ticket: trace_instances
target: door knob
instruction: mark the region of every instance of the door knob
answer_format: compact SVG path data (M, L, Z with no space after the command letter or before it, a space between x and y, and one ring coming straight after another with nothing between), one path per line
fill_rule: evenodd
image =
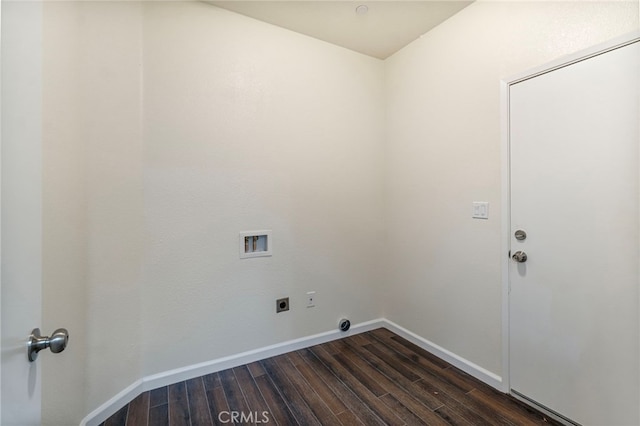
M518 251L514 253L512 257L513 260L519 263L523 263L527 261L527 255L525 252L521 251Z
M41 336L39 328L35 328L29 338L27 346L29 362L32 362L36 360L38 356L38 352L43 349L49 348L54 353L62 352L67 346L69 338L69 334L66 329L62 328L55 330L51 337L45 336Z

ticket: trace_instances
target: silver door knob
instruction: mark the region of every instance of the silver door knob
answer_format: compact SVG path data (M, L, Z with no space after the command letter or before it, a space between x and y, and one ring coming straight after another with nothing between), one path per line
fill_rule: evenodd
M514 253L512 257L513 260L519 263L523 263L527 261L527 255L525 252L521 251L518 251Z
M69 338L69 334L66 329L62 328L55 330L51 337L45 336L41 336L39 328L35 328L29 338L27 346L29 362L33 362L37 359L39 351L48 348L54 353L62 352L67 346Z

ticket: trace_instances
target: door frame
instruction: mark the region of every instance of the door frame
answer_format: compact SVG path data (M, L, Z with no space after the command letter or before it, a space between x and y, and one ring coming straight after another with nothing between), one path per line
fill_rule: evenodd
M511 392L510 375L510 335L509 331L510 319L509 311L510 307L510 287L509 276L511 233L511 201L510 172L511 168L510 159L510 86L523 81L548 73L636 42L640 42L640 31L636 31L591 47L501 80L500 85L501 109L501 210L502 217L501 224L501 262L502 292L502 391L511 395L530 405L530 402L515 395ZM558 421L564 422L564 420L545 410L546 414ZM536 409L542 409L538 405Z

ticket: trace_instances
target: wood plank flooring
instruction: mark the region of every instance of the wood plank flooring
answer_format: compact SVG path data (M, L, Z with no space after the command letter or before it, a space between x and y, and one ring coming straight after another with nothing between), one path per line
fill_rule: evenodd
M241 424L262 425L471 425L548 425L557 423L514 399L497 391L386 329L376 330L178 383L143 393L104 422L101 426L188 426Z

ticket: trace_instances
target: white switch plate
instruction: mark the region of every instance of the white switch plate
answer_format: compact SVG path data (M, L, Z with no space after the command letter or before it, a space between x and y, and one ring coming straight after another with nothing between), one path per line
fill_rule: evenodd
M472 218L481 219L488 219L489 217L489 203L487 202L473 202L472 205Z

